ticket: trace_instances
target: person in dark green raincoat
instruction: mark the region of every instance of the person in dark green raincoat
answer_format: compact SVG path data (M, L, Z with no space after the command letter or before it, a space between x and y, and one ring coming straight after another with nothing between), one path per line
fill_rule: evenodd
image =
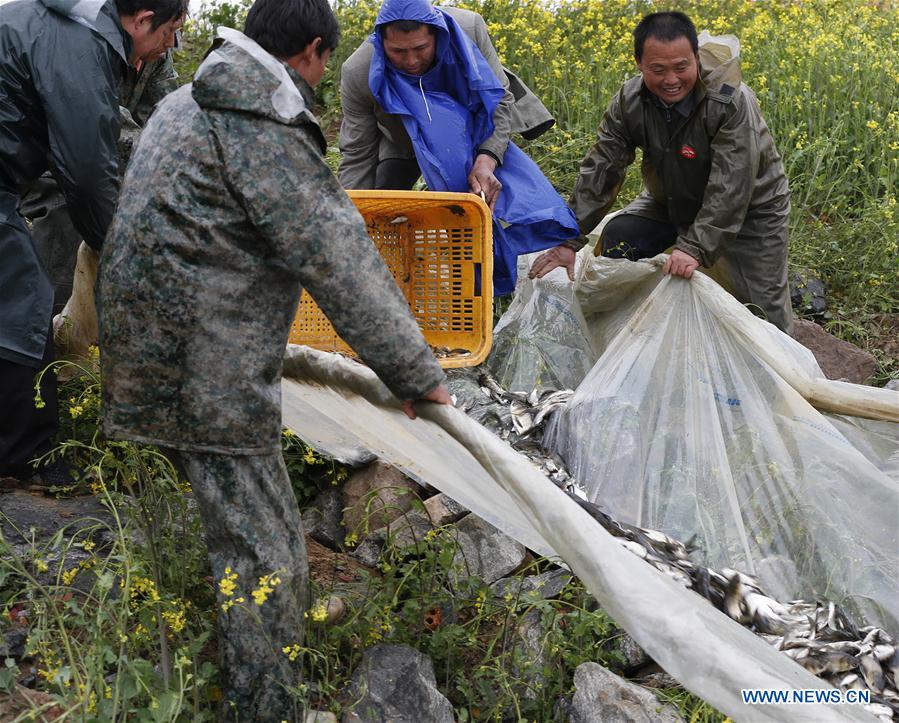
M709 267L721 260L734 297L789 334L793 326L787 277L788 220L790 211L790 191L781 159L753 92L741 80L738 60L720 43L701 47L692 21L680 12L647 14L634 31L635 56L641 75L626 82L610 103L601 122L597 142L584 159L570 203L583 234L589 233L611 209L637 148L643 149L642 172L645 190L605 227L601 240L603 255L637 259L650 257L675 246L663 271L689 279L698 266ZM574 252L585 244L583 236L536 258L530 276L538 278L559 265L573 269Z
M54 359L51 326L53 287L20 211L21 195L49 169L62 189L73 224L88 245L100 249L114 211L118 190L116 142L119 134L119 106L117 88L129 64L156 59L171 48L188 6L186 0L17 0L0 6L0 167L0 361L0 475L27 479L34 473L30 461L48 452L57 426L56 376L43 374L39 408L35 403L35 374ZM53 484L72 483L66 467L57 464L40 469L42 481Z

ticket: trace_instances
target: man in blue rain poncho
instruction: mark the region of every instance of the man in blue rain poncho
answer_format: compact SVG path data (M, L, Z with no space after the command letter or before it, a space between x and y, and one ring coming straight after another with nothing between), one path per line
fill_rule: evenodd
M579 234L574 216L533 161L508 138L515 130L532 139L552 125L551 116L517 78L502 69L487 35L483 19L468 10L434 8L428 0L385 0L377 17L375 33L343 64L340 96L344 114L340 137L342 157L338 176L345 188L411 188L420 172L430 190L483 193L494 214L494 292L498 295L510 293L516 284L516 256L556 246ZM496 73L512 84L510 92Z

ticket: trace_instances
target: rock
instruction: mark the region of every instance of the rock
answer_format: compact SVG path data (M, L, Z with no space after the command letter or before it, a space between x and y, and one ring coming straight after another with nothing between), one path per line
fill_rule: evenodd
M779 601L787 601L796 599L800 596L802 587L797 568L793 561L785 557L777 555L773 555L760 560L756 567L756 576L767 594Z
M792 307L800 313L816 316L824 313L827 308L826 295L826 287L820 279L813 277L804 278L798 274L794 274L790 280L790 294Z
M376 530L391 522L410 509L419 487L416 483L394 467L380 461L377 461L367 467L353 472L343 486L343 526L348 533L355 533L362 537L359 531Z
M517 639L514 646L513 669L513 678L526 684L520 687L519 695L523 698L529 700L536 700L545 680L544 668L548 662L544 645L544 637L540 611L536 609L530 609L520 620L515 629L515 635Z
M862 385L871 377L876 368L876 361L872 355L845 341L838 339L824 330L821 326L811 321L795 319L793 337L812 352L825 375L829 379L841 379Z
M326 711L318 711L312 710L306 712L304 723L337 723L337 718L333 713Z
M31 546L32 541L30 529L34 528L34 544L39 547L63 527L70 526L70 531L73 535L76 530L101 525L92 536L98 545L111 538L109 528L116 527L113 517L97 498L89 496L58 499L16 490L0 495L0 528L7 542L14 547L22 545Z
M376 567L380 560L382 550L386 541L386 534L383 529L369 535L356 547L349 553L352 558L363 565L372 568Z
M526 548L474 514L469 514L456 524L456 531L459 548L454 559L454 563L463 565L463 574L479 577L489 584L507 575L519 567L526 557Z
M501 598L511 595L513 599L519 599L523 602L534 593L543 599L549 599L558 596L567 583L572 579L571 573L564 569L560 568L542 574L511 577L499 579L491 585L491 590L496 597Z
M447 495L442 493L434 496L424 502L424 506L427 514L431 522L434 526L440 526L456 522L469 512L466 508Z
M432 721L436 723L454 723L453 708L449 700L437 690L433 664L429 657L411 647L403 645L381 644L365 651L362 660L352 676L344 696L350 709L342 718L343 723L419 723L423 721Z
M674 707L662 703L649 691L625 680L597 663L589 662L580 665L575 671L574 678L575 692L572 699L570 719L572 723L676 723L682 720Z
M651 672L645 675L642 675L634 680L640 685L647 688L662 689L668 689L681 687L677 680L665 672L659 669L655 672Z
M620 665L621 672L627 673L650 663L651 659L638 643L625 631L621 631L612 641L611 649L617 651L623 659ZM618 665L614 665L613 668L618 669Z
M415 546L423 541L424 535L434 527L429 520L423 513L413 511L402 515L386 526L375 530L365 537L362 541L350 554L361 563L372 567L377 565L384 547L389 539L392 546L398 550Z
M343 498L339 488L332 486L318 493L311 507L302 512L302 521L304 530L308 535L321 544L333 550L339 550L343 549L346 532L343 526Z
M2 666L2 661L8 657L18 660L25 656L25 647L29 632L28 625L16 625L6 631L0 639L0 666Z
M899 379L891 379L886 383L884 388L891 390L899 391Z

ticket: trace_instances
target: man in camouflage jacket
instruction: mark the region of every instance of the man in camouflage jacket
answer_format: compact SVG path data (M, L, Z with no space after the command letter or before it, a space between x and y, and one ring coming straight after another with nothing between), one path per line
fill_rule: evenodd
M753 93L741 80L739 61L726 46L714 42L700 47L693 23L682 13L655 13L644 18L635 30L635 56L642 75L627 81L609 104L601 123L597 142L585 158L570 202L583 234L590 233L611 208L638 147L643 149L642 170L645 190L605 227L602 238L603 254L636 259L649 257L675 246L665 270L688 279L697 266L709 267L719 260L735 297L787 333L793 328L787 277L787 230L791 197L781 158ZM573 250L583 246L582 238L542 255L535 262L530 275L542 276L557 265L573 265Z
M300 685L299 663L286 653L302 641L308 584L306 555L300 516L280 450L282 357L302 287L307 289L340 333L401 401L420 399L449 403L441 369L426 344L401 293L367 234L361 217L324 162L325 140L309 107L339 29L326 0L256 0L247 17L245 34L221 28L222 42L204 60L192 82L163 99L141 135L124 180L121 198L101 259L100 308L103 391L102 429L107 436L154 444L171 451L185 471L199 506L219 595L219 647L223 663L226 718L247 721L297 721L301 706L291 689Z

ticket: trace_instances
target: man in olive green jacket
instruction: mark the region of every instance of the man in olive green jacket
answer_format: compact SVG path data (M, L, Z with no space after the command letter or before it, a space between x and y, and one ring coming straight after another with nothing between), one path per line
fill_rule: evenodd
M400 117L385 112L374 98L369 86L369 70L373 53L372 43L366 39L344 63L341 70L341 101L343 117L340 130L339 144L341 153L338 177L344 188L363 189L411 189L420 174L411 141ZM501 164L512 133L519 133L526 139L536 138L554 125L554 119L536 95L513 73L502 66L489 37L485 21L480 15L469 10L447 7L442 9L454 18L465 33L473 40L496 75L508 91L493 116L495 132L482 143L479 151L487 154Z
M697 266L710 267L720 259L735 297L787 333L793 328L787 277L787 227L790 208L790 193L782 162L753 93L741 80L738 60L724 44L708 44L700 48L694 24L682 13L657 13L646 16L635 30L635 56L641 75L625 83L606 109L595 144L581 164L580 175L570 201L583 235L592 230L612 207L637 147L643 149L642 172L645 190L605 227L602 238L603 255L636 259L649 257L675 246L663 271L689 279ZM538 278L557 266L573 267L574 251L584 244L583 238L549 251L536 259L530 274Z

